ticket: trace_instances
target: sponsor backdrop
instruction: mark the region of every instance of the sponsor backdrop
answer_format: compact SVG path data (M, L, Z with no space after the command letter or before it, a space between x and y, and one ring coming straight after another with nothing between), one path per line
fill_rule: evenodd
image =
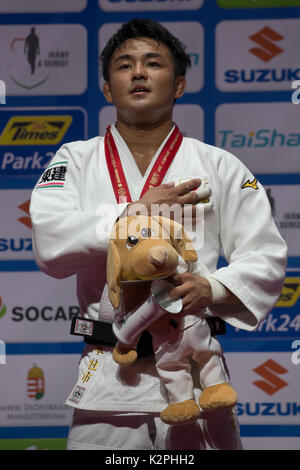
M48 277L38 269L33 259L29 205L32 188L48 166L57 149L65 142L90 138L100 133L115 119L115 108L106 103L101 92L102 82L98 57L108 38L122 23L134 17L142 16L163 22L186 46L194 66L188 73L188 87L185 96L175 105L175 119L185 135L222 147L235 154L250 168L266 189L277 226L289 245L289 256L285 285L277 305L256 331L251 333L228 327L226 335L220 337L235 386L239 392L238 414L245 449L298 449L300 445L300 405L299 401L300 369L300 212L299 208L300 186L299 150L300 146L300 64L299 60L300 20L300 0L51 0L1 0L0 9L0 284L0 373L1 380L0 411L0 449L64 449L72 412L63 404L76 381L77 365L83 345L81 338L69 335L70 318L79 312L74 278L59 280ZM63 184L65 167L50 167L39 184Z

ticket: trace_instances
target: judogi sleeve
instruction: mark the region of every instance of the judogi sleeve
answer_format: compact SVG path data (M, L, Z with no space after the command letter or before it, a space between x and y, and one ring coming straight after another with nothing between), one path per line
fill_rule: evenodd
M269 202L264 189L247 168L235 157L224 151L223 158L219 159L218 176L218 184L221 189L219 202L220 218L220 238L222 247L228 266L219 269L211 275L224 285L238 297L244 305L244 310L235 307L213 306L214 312L236 327L248 330L255 329L259 323L275 305L281 292L286 269L287 247L285 242L279 233L273 219Z
M30 212L33 229L33 245L36 261L41 270L50 275L57 278L65 278L86 269L105 264L108 239L112 228L117 218L124 210L127 204L118 204L112 200L111 204L101 204L101 196L103 197L103 189L100 182L95 187L95 180L92 176L89 182L88 177L93 169L85 170L89 165L93 166L100 158L94 158L95 147L86 142L82 141L64 145L60 148L37 183L31 197ZM90 185L89 190L99 194L99 207L84 208L81 194L83 185Z

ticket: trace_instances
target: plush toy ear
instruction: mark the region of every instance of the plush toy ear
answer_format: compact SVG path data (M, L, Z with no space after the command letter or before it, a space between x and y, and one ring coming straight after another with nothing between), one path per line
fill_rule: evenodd
M193 262L197 261L198 257L191 240L184 229L182 225L175 221L161 216L152 216L163 228L167 230L170 235L171 240L174 247L186 262Z
M114 242L110 239L108 247L108 252L106 270L106 275L108 287L108 292L110 300L114 308L117 309L120 304L120 282L121 266L121 262L119 254Z

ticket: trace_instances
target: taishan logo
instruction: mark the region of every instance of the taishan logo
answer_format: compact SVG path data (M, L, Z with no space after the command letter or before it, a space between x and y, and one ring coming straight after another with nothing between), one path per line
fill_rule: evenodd
M278 45L274 44L274 41L280 41L284 39L284 37L266 25L265 27L258 32L251 36L249 38L261 47L252 47L249 51L263 61L268 63L272 59L284 51Z
M275 128L271 129L267 129L258 129L254 131L246 132L241 132L240 130L224 129L220 129L219 132L221 139L220 145L224 148L228 147L237 148L261 148L265 147L269 148L296 147L300 146L300 133L292 132L288 132L284 130ZM241 75L245 78L244 74Z
M258 380L252 383L270 396L274 394L289 384L278 376L288 372L289 371L273 360L271 358L258 367L252 370L255 372L265 380Z
M300 294L300 278L298 277L289 277L285 279L284 285L279 299L276 305L276 307L291 307L295 305L299 298Z
M72 121L72 116L58 116L14 116L9 120L0 137L0 145L56 145L60 143L68 130Z
M45 380L43 371L40 367L39 369L35 363L32 368L28 371L27 380L27 396L32 399L38 400L42 398L44 396L45 390Z
M31 219L29 214L30 200L29 200L21 204L17 207L22 210L22 211L27 215L19 218L18 217L18 221L23 224L30 229L32 229L32 224Z

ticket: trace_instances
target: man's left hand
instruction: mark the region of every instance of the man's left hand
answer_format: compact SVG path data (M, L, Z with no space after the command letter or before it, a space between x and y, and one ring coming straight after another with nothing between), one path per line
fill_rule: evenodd
M205 308L212 304L212 293L210 284L207 279L199 275L188 272L176 275L169 279L171 283L175 286L168 294L173 298L182 298L183 306L181 314L185 315L186 314L199 313L199 309Z

